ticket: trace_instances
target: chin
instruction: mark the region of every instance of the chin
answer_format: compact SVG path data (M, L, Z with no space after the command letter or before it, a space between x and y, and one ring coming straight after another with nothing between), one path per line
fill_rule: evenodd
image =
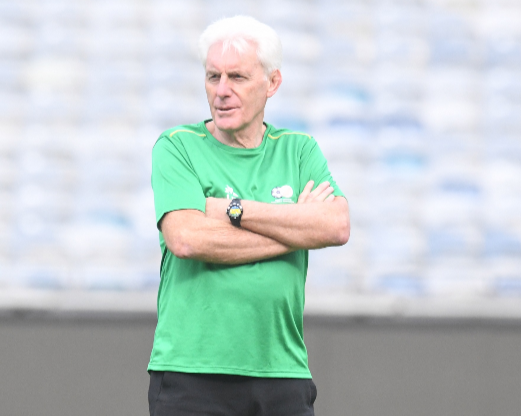
M239 130L242 126L242 125L241 121L233 118L225 118L215 117L214 120L215 126L220 130L226 131L230 131Z

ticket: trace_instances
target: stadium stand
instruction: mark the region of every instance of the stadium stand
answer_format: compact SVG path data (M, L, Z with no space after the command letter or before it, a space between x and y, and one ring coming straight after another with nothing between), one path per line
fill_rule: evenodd
M159 133L169 127L209 117L203 85L203 70L196 55L197 36L208 23L223 14L249 13L273 25L284 41L283 85L268 105L266 120L278 126L307 131L317 139L330 163L331 170L351 203L352 237L345 247L311 252L308 289L326 299L328 294L370 298L384 295L404 299L459 296L498 298L521 295L521 3L503 0L402 2L398 1L271 1L219 2L219 16L212 1L38 1L0 1L0 291L54 290L136 292L153 292L158 286L160 257L150 184L150 151Z

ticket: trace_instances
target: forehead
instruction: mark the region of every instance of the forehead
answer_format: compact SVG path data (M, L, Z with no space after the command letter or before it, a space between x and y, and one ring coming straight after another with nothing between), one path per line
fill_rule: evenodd
M221 71L240 70L253 70L261 66L260 62L257 55L255 46L250 42L244 52L240 53L232 46L223 51L223 42L213 44L209 49L206 62L206 70L217 70Z

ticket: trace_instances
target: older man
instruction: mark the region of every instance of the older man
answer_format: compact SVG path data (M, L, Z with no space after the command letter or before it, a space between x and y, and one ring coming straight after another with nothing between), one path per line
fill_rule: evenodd
M264 122L264 110L267 100L275 94L282 82L280 68L282 53L280 41L273 29L249 17L239 16L214 22L201 36L200 45L205 72L205 86L212 118L196 124L179 126L165 131L154 145L152 183L162 252L161 277L158 298L158 322L148 369L151 375L149 394L150 415L172 415L273 416L312 415L317 390L311 379L303 336L304 291L309 249L346 244L350 229L347 202L331 177L327 164L315 140L309 135L275 127Z

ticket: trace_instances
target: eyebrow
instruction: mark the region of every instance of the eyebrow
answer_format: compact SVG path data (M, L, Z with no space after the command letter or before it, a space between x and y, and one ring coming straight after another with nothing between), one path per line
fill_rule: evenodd
M242 72L235 70L231 70L233 71L227 72L225 73L230 77L236 76L247 77L250 75L248 72ZM206 76L220 75L222 73L216 70L209 70L207 71L206 72Z

